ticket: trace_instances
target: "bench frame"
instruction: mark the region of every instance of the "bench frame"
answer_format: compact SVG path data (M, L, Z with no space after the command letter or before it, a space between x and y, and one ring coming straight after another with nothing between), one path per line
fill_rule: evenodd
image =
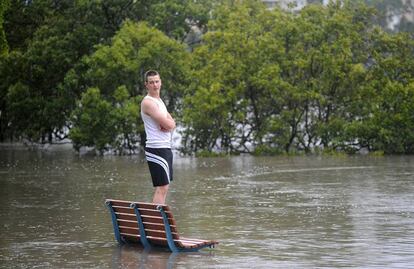
M151 248L153 246L147 236L143 219L139 210L139 205L144 203L130 202L118 200L106 199L105 203L108 208L110 212L116 240L121 244L129 243L128 240L121 235L120 228L118 224L118 218L116 213L113 207L113 202L120 202L129 203L129 208L133 209L135 214L138 225L139 233L139 241L145 249ZM166 212L165 209L169 210L168 206L164 205L149 204L154 206L159 213L162 218L167 242L166 246L168 247L171 252L195 252L205 247L214 248L218 241L212 241L193 239L199 241L203 241L204 244L194 247L186 247L182 244L178 244L174 241L179 241L178 234L177 232L174 240L174 238L169 219L169 217ZM169 214L171 219L172 216L171 211ZM191 238L186 240L192 240Z

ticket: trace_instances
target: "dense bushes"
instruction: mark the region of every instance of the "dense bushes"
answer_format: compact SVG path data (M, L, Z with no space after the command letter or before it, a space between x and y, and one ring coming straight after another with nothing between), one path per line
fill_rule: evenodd
M1 106L0 123L1 139L26 139L36 142L49 142L66 138L68 133L76 148L91 146L102 152L111 149L119 153L134 152L143 144L143 129L139 113L139 103L145 93L141 75L149 68L159 69L163 80L163 98L183 128L182 152L190 154L212 152L269 154L329 151L357 152L361 149L391 153L414 153L414 41L407 33L394 34L386 32L374 24L376 19L374 10L350 0L340 4L332 2L328 6L310 5L296 13L276 9L269 10L257 0L239 1L207 1L201 4L196 1L92 1L60 2L55 7L52 0L32 1L24 10L20 1L10 1L4 16L6 37L10 40L8 46L2 45L0 73ZM191 23L204 31L201 41L190 48L183 43ZM20 17L28 10L34 11L36 15L27 19L26 29L12 30L13 18Z

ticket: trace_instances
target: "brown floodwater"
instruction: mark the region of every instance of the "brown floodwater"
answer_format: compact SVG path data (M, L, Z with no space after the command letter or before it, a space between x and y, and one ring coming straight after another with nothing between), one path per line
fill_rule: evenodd
M326 157L307 156L295 157L261 157L245 156L214 158L194 158L175 156L174 179L170 187L168 202L176 218L179 231L183 236L217 240L221 243L213 250L202 250L197 253L174 254L158 249L146 251L136 246L120 245L115 241L109 212L104 204L105 198L145 201L151 201L153 190L144 156L79 156L68 146L54 146L39 150L29 150L21 146L1 145L0 152L0 268L262 268L414 268L414 156L396 156L374 157L370 156Z

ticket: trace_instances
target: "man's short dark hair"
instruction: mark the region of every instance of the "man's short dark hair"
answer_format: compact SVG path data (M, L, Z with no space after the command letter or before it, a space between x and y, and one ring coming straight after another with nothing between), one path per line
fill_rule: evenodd
M153 70L148 70L145 74L144 76L145 82L148 82L148 77L156 76L158 75L159 77L159 73L157 71Z

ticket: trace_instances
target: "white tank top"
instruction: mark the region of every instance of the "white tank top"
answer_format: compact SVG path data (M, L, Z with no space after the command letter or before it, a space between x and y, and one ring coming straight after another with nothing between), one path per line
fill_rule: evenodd
M141 107L141 116L144 123L145 130L146 134L146 147L153 148L171 148L172 140L172 132L164 132L160 130L160 125L150 117L150 116L143 112ZM163 114L167 115L167 109L164 103L161 99L154 98L148 95L144 97L144 99L148 98L154 101L157 105Z

